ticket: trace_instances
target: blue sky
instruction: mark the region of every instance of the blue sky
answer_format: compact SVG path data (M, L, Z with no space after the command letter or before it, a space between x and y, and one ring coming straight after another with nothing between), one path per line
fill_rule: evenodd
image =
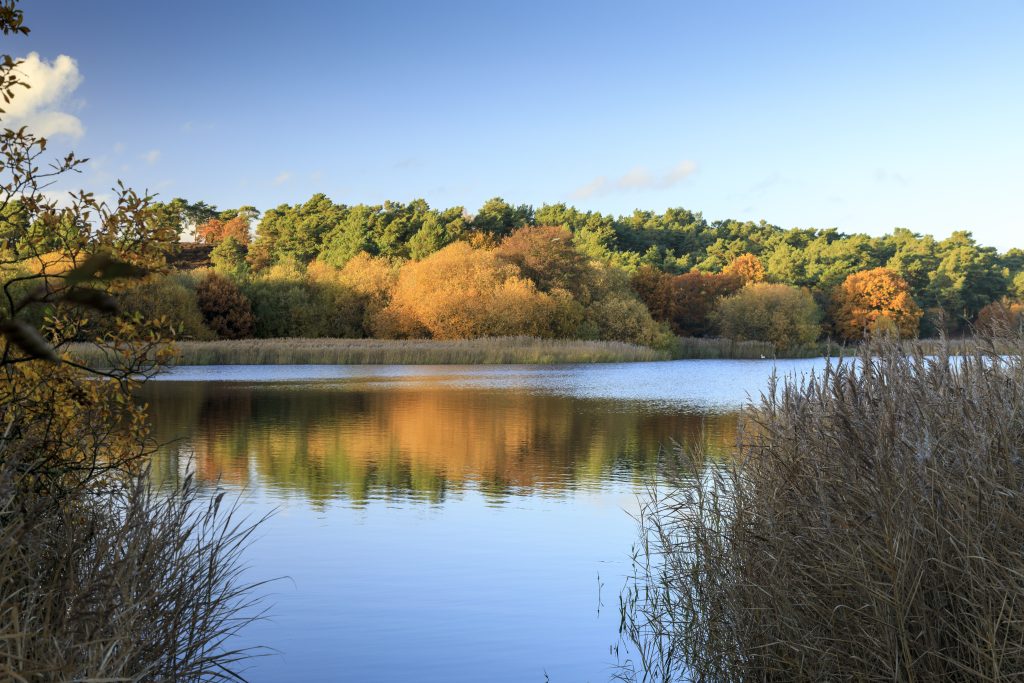
M763 219L787 227L830 227L879 234L897 225L941 236L966 228L988 245L1024 248L1024 2L1017 0L966 2L505 2L248 2L31 0L23 3L31 37L5 39L5 53L39 55L33 73L42 86L17 116L55 132L54 141L93 159L77 183L99 192L121 177L132 186L230 207L301 202L317 191L346 203L425 198L434 206L465 205L471 212L490 196L537 205L561 201L613 214L683 205L710 218Z

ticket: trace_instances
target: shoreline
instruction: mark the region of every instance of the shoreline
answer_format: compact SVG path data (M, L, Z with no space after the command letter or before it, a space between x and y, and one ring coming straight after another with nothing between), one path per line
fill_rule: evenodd
M693 359L756 360L792 360L841 355L842 347L824 342L778 355L769 343L715 338L678 338L672 350L658 349L622 342L521 337L490 337L464 340L417 340L322 338L284 338L175 342L179 355L174 366L264 365L538 365L648 362ZM103 365L104 357L93 345L86 343L70 344L68 348L75 360L98 367ZM944 344L939 340L920 340L913 343L936 347ZM945 343L955 348L959 344L956 339Z
M464 365L614 363L670 360L673 356L667 351L619 342L539 339L527 337L509 337L462 340L391 340L369 339L291 338L202 341L181 341L174 343L180 354L173 365L188 366L235 365ZM69 349L74 357L87 363L100 359L90 344L74 344Z

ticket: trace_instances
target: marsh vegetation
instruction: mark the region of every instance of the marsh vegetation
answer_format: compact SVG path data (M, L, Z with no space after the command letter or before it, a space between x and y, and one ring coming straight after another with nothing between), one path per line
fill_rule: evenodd
M1024 626L1019 617L1024 586L1024 463L1020 449L1024 434L1024 361L1019 350L1006 356L1006 340L997 347L983 341L960 345L956 356L947 347L934 356L887 342L866 347L853 361L829 363L819 374L776 384L744 412L735 458L709 460L698 446L691 453L695 469L655 489L641 515L635 577L623 597L623 638L633 649L622 676L646 680L1008 680L1024 671Z

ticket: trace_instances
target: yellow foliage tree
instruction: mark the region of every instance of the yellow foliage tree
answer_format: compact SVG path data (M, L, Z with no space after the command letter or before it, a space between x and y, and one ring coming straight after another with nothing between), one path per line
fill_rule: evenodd
M853 340L872 334L891 333L903 338L917 337L922 312L911 296L908 283L898 274L886 268L876 268L851 274L832 294L833 318L837 334L844 339Z
M390 331L394 336L451 339L513 335L554 336L557 329L560 309L571 296L539 292L532 281L522 276L518 267L504 261L491 249L475 249L465 242L456 242L420 261L406 263L401 269L390 302L373 320L374 329Z

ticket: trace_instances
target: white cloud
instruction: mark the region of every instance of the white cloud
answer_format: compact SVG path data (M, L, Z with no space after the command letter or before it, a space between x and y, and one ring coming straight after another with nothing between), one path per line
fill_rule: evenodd
M273 183L276 185L282 185L290 180L292 175L290 172L285 171L280 173L274 178Z
M122 142L116 142L113 148L113 152L116 154L120 154L124 152L125 146Z
M696 171L696 165L693 161L684 160L666 172L662 173L654 173L642 166L637 166L618 178L609 178L601 176L575 190L571 196L576 199L584 199L596 196L602 196L615 192L635 190L654 190L667 189L676 185L686 179Z
M159 149L152 149L144 154L142 158L147 164L152 165L156 164L159 159L160 159L161 153Z
M60 55L51 63L41 59L38 54L32 51L18 68L22 78L29 84L29 88L16 88L11 102L6 105L6 111L2 116L3 125L10 128L27 126L32 133L42 136L66 135L77 139L84 131L81 121L75 116L60 110L66 99L82 81L76 61L69 56Z

